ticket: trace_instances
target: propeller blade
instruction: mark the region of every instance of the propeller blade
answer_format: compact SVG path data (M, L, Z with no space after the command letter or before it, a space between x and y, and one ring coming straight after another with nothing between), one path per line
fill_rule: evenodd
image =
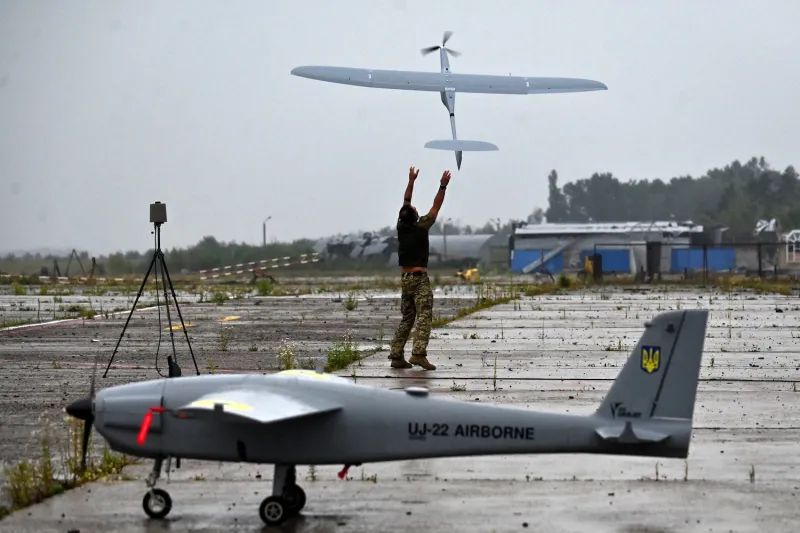
M452 31L445 31L443 35L443 41L442 46L445 46L448 40L452 37L453 33Z
M86 461L87 457L89 440L91 431L92 420L87 420L84 425L83 441L82 446L82 459L81 463L83 472L86 470Z
M445 48L448 54L452 55L453 57L457 57L461 56L461 53L457 51L447 48Z
M432 46L421 49L421 54L424 56L429 54L440 49L441 47L437 45L438 46Z

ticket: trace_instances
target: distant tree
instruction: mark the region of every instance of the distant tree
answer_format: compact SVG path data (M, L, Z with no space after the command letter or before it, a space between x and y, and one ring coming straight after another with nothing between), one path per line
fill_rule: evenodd
M758 219L777 219L783 228L800 228L800 183L797 172L791 165L782 172L771 169L764 157L754 158L742 165L738 160L722 168L713 168L700 177L682 176L673 178L666 182L661 180L635 180L624 183L609 173L595 173L587 178L568 183L559 190L555 170L549 174L549 204L546 212L547 220L553 222L604 222L619 221L690 220L703 225L717 224L729 227L728 235L738 240L749 240Z

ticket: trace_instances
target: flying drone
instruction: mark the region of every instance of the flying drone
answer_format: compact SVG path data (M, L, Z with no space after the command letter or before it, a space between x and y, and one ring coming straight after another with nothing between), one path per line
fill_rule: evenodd
M290 71L292 75L322 81L365 87L417 91L434 91L440 93L442 102L449 111L452 139L428 141L425 148L455 151L457 165L460 170L463 151L498 151L496 144L482 141L458 139L456 134L455 115L455 93L512 94L520 95L531 94L581 92L607 90L608 86L598 81L577 78L529 77L453 73L450 68L448 54L457 57L461 54L445 46L452 35L452 31L446 31L443 36L442 44L423 48L421 52L423 56L439 50L441 72L428 72L325 66L299 66Z
M82 452L84 466L92 424L115 451L155 461L143 500L144 512L153 519L165 518L173 506L169 493L155 487L164 461L187 459L275 465L271 494L260 505L259 516L268 525L277 525L298 514L306 504L306 494L296 482L296 465L345 465L338 477L345 478L348 468L366 463L461 456L512 454L594 454L684 458L689 455L694 407L709 311L695 309L660 313L651 320L597 410L589 415L552 413L431 396L426 388L411 387L404 390L391 390L356 384L342 377L311 370L289 370L269 375L209 375L167 378L110 387L95 393L93 375L89 395L70 404L66 410L72 416L85 421Z

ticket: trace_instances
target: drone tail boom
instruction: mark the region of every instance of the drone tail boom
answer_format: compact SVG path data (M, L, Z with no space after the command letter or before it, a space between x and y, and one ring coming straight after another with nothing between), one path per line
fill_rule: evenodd
M708 310L693 309L662 313L646 324L646 328L622 369L594 415L621 422L635 422L650 419L677 419L692 422L708 317Z

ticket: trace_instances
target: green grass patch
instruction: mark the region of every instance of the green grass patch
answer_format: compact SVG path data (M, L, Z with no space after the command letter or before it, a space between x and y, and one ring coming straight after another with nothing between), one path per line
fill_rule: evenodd
M353 363L361 360L362 356L359 350L359 345L352 332L348 331L340 340L334 342L332 346L328 349L327 362L325 368L325 372L334 372L345 368Z
M41 455L38 461L24 460L15 465L4 469L6 484L2 489L10 504L10 508L0 509L0 517L40 502L55 495L92 481L121 476L124 467L136 463L137 459L113 453L105 445L102 456L98 462L91 457L92 446L90 441L85 471L81 467L81 454L83 425L81 421L66 417L63 426L54 431L49 426L44 428L40 439ZM53 452L54 444L57 449L57 460Z

